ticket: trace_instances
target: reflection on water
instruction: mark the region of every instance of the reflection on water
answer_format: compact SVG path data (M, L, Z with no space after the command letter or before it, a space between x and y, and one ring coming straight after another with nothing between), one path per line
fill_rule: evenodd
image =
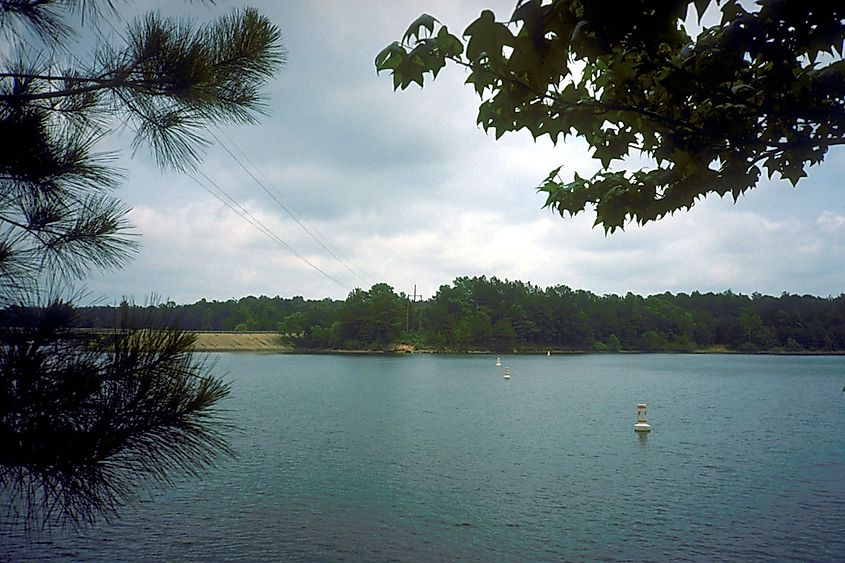
M845 410L840 389L845 358L741 356L514 356L501 359L514 376L506 382L493 356L451 357L418 355L395 357L288 356L223 354L216 368L233 382L226 406L239 430L230 437L239 455L201 479L187 479L135 508L114 524L102 524L80 535L64 534L26 548L19 538L0 537L0 560L127 560L573 560L655 559L660 560L837 560L845 553L845 492ZM632 406L647 400L655 434L633 432ZM632 525L632 514L645 525Z

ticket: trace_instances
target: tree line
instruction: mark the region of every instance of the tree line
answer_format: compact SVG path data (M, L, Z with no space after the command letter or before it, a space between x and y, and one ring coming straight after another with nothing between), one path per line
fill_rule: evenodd
M457 351L479 350L500 352L537 350L675 352L714 350L749 352L845 352L845 293L835 298L783 293L778 297L754 293L750 296L727 291L719 293L667 293L645 296L630 293L601 295L560 285L544 288L530 283L478 276L457 278L450 284L441 286L430 299L415 302L386 283L377 283L368 290L354 289L345 300L251 296L225 301L201 300L192 304L122 305L81 308L78 312L77 326L108 329L129 312L140 312L152 327L166 318L177 321L183 329L195 331L278 331L294 346L304 349L385 350L400 344L435 350ZM7 309L0 322L13 323L13 310Z

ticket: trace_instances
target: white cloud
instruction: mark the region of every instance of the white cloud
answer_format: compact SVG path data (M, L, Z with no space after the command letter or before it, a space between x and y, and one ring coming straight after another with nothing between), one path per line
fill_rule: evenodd
M823 232L834 233L842 230L845 225L845 214L840 214L829 211L824 211L819 216L816 222Z
M588 176L598 169L584 144L574 139L555 147L545 138L535 143L525 131L496 140L475 125L478 101L460 69L446 69L435 83L394 93L388 75L376 76L373 59L380 48L401 36L408 24L422 12L430 12L459 33L486 6L505 17L514 5L508 2L384 2L264 3L260 7L282 26L291 61L272 86L271 115L258 126L226 130L290 205L363 280L349 272L294 222L223 150L211 149L202 169L306 259L342 283L338 285L266 237L189 180L176 175L161 176L144 157L131 163L131 178L121 195L135 208L132 217L143 236L143 251L127 270L96 277L91 284L92 293L117 298L127 293L141 299L152 291L179 301L234 298L250 294L343 298L351 288L383 281L409 293L415 284L427 296L459 275L484 275L528 281L544 286L563 284L600 293L704 291L840 294L845 272L845 209L830 209L845 162L845 151L832 150L823 165L812 169L797 191L769 181L734 203L729 199L708 198L691 209L643 227L631 226L610 236L593 227L592 211L565 220L541 208L545 198L534 189L553 168L563 164L562 177Z

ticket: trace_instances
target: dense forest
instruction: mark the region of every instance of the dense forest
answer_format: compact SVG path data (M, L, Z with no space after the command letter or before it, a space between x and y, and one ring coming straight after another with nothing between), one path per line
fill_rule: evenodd
M785 294L778 297L755 294L748 296L726 291L721 293L661 294L644 297L634 294L602 296L560 285L543 289L531 283L482 277L458 277L452 284L441 286L432 298L419 302L381 282L367 291L355 288L345 300L306 300L301 297L247 297L223 302L202 300L189 305L167 303L150 306L89 307L78 310L78 327L107 328L128 315L156 325L164 316L191 331L278 331L294 345L304 349L385 350L402 343L433 350L530 351L534 350L688 352L702 350L804 352L845 352L845 294L831 298ZM0 319L0 323L14 326L15 310L7 308Z

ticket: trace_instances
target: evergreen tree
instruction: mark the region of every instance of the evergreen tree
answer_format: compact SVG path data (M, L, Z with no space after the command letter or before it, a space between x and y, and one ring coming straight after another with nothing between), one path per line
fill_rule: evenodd
M120 45L99 44L91 57L79 57L72 51L73 23L79 17L86 35L96 36L114 8L110 1L72 0L0 0L0 31L11 47L0 64L0 306L30 303L41 307L20 307L14 323L0 334L0 484L9 496L12 521L31 526L90 522L99 516L113 516L141 482L166 483L172 470L196 472L228 450L216 412L217 405L229 389L190 353L194 336L162 325L135 331L129 318L106 340L90 341L69 330L74 321L74 307L51 292L46 298L40 289L82 280L90 270L120 267L130 256L136 244L126 218L128 209L113 193L121 174L114 166L114 154L98 152L99 142L115 128L134 130L133 149L148 145L162 169L186 170L198 164L203 144L202 129L215 123L253 123L263 109L260 88L285 60L278 29L254 9L239 10L204 26L151 13L126 26Z

